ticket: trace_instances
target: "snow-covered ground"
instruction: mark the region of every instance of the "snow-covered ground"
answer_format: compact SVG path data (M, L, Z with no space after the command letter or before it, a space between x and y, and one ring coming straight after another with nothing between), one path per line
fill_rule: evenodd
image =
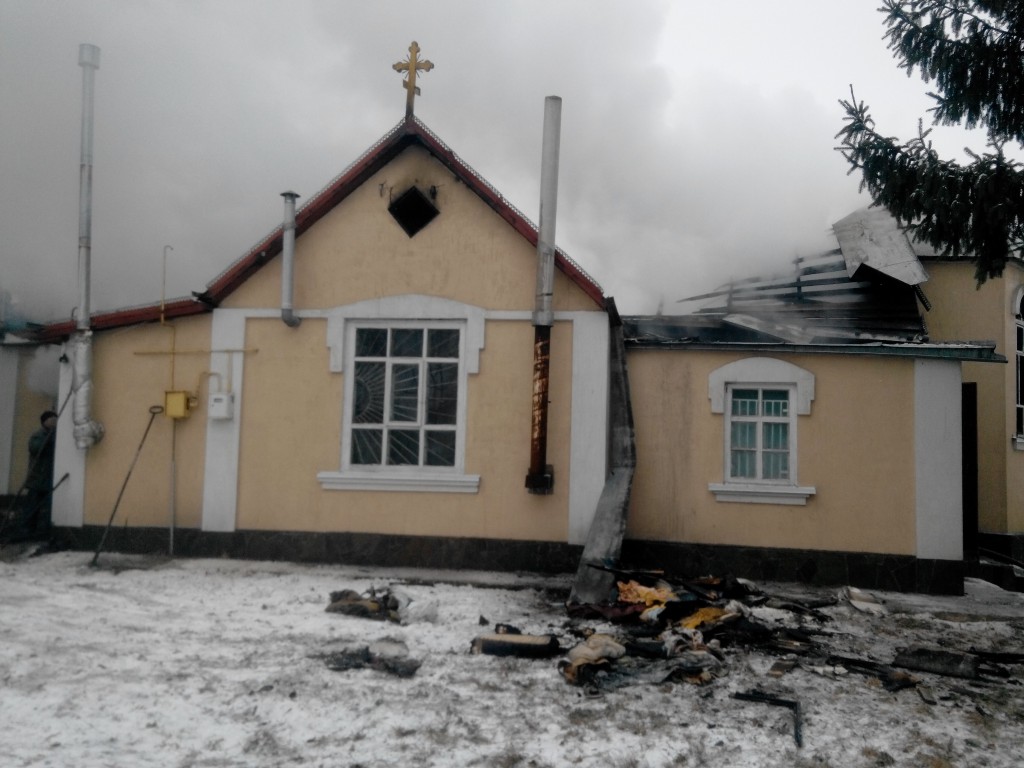
M822 675L809 659L778 679L766 673L779 656L756 650L725 649L727 673L708 684L641 682L597 693L566 684L554 659L532 660L469 654L472 639L505 621L529 633L555 633L566 648L578 640L569 630L585 624L617 635L623 628L591 622L570 623L562 605L568 581L519 575L401 570L222 560L172 560L105 554L94 569L86 552L13 557L9 551L0 566L0 764L7 766L441 766L730 766L1024 766L1024 665L1008 666L1010 679L972 681L915 672L937 701L929 705L914 687L890 694L866 674ZM1024 650L1024 596L972 581L964 599L877 593L887 612L877 617L843 602L823 610L831 621L804 620L828 652L890 663L898 647L920 645L953 649ZM402 639L422 665L413 677L403 678L372 669L330 671L322 656L332 650L386 638ZM371 588L398 588L413 599L410 622L402 625L324 612L330 592L347 588L362 592ZM801 702L804 746L795 745L789 709L733 699L732 694L753 688ZM777 608L753 608L756 620L797 626L799 615ZM782 584L760 584L770 594L821 596L829 592Z

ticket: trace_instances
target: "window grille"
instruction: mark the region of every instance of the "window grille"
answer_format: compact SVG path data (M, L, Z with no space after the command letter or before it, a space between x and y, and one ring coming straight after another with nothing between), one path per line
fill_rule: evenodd
M424 466L453 467L456 462L456 452L459 375L460 331L456 328L367 327L356 329L351 427L350 463L354 466Z
M788 481L790 477L790 443L791 411L788 389L735 388L730 391L729 461L729 479L763 480L768 481Z

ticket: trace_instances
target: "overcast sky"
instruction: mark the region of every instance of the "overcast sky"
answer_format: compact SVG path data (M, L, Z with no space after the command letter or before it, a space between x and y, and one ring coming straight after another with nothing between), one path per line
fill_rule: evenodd
M164 245L173 246L167 261L167 299L200 289L281 222L281 192L293 188L306 201L404 116L405 93L391 64L405 59L412 39L436 68L418 79L417 116L531 219L537 221L544 96L563 97L557 243L596 278L625 314L647 312L754 271L771 270L793 258L831 247L830 224L868 201L834 146L850 84L870 106L882 132L908 139L930 103L926 85L898 70L882 39L884 28L875 0L736 0L726 3L656 0L560 0L343 2L332 0L0 0L0 289L10 292L19 313L36 321L66 318L77 301L77 250L82 70L77 63L80 42L101 47L101 65L96 75L93 210L93 311L160 301ZM965 143L961 135L946 133L935 142L954 151Z

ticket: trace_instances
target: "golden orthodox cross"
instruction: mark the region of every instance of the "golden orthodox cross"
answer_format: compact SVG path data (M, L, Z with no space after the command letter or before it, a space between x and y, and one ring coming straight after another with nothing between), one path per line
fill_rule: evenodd
M416 83L416 74L417 70L427 72L435 66L428 60L419 60L418 55L420 50L417 42L413 41L409 48L409 56L406 61L398 62L393 65L393 69L398 72L408 71L408 75L403 84L407 91L406 114L407 119L413 115L414 96L420 94L420 90Z

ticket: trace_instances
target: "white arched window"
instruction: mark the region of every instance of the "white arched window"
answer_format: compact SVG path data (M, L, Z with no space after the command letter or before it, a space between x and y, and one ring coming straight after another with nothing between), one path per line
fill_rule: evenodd
M709 396L712 412L724 415L724 457L723 482L710 484L709 488L720 501L803 505L815 491L814 487L800 486L797 481L797 416L810 414L814 393L814 375L808 371L778 359L758 357L740 360L718 368L709 375Z

